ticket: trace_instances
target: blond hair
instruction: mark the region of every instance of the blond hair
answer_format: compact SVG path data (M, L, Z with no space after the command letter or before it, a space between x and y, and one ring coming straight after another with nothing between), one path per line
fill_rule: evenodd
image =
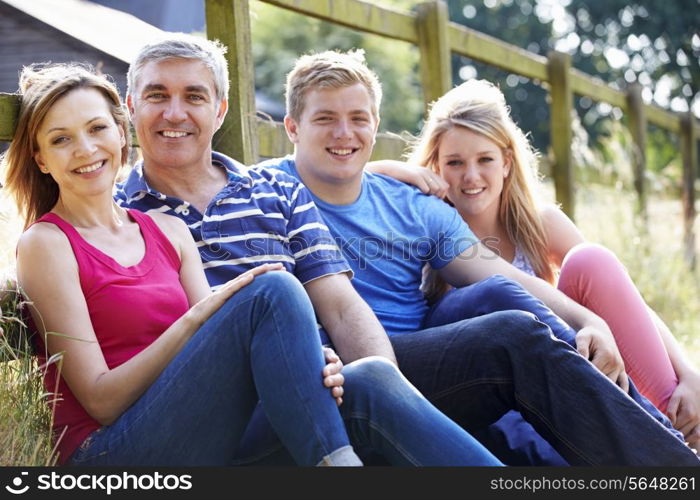
M509 238L529 260L537 275L552 284L555 280L555 274L548 257L546 233L538 213L536 198L533 194L539 181L537 166L538 156L525 135L512 119L503 94L496 86L486 80L470 80L454 88L433 103L427 121L409 154L411 163L424 165L439 173L438 155L440 142L446 132L456 127L462 127L479 134L495 143L512 162L510 170L504 181L499 210L499 219ZM431 276L425 290L433 299L446 288Z
M304 55L298 58L293 69L287 74L285 89L285 96L287 113L292 119L299 121L304 109L304 100L306 92L318 88L341 88L360 83L366 87L372 102L372 114L377 118L382 96L381 84L376 74L366 66L363 50L355 50L344 53L335 51L326 51L321 53Z
M60 99L75 89L93 88L101 92L109 105L112 117L124 133L125 143L121 150L121 164L125 165L128 155L130 138L127 115L123 107L115 84L105 75L97 75L93 67L84 64L69 63L65 64L34 64L23 68L20 76L19 85L20 108L17 125L13 139L2 159L2 165L5 176L5 187L14 198L20 214L24 218L25 228L52 209L59 197L59 186L52 177L41 172L33 156L38 151L37 132L50 108Z

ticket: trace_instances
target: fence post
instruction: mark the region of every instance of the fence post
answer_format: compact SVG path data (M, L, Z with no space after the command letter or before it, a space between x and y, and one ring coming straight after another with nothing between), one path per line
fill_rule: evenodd
M687 261L693 269L696 263L695 246L695 236L693 228L696 216L695 205L695 180L698 174L697 135L697 130L695 124L695 118L692 111L681 115L681 130L680 134L681 142L681 150L683 166L683 177L682 196L684 227L684 253Z
M645 106L642 97L642 86L638 83L632 83L627 90L627 99L630 131L633 141L633 149L632 153L634 177L634 187L637 193L638 200L637 209L638 214L646 220L647 212L646 161L647 127L647 123L645 111Z
M208 39L217 39L228 48L226 55L228 64L230 83L228 101L229 109L222 126L214 137L214 149L230 156L246 164L253 164L258 160L257 149L254 74L252 55L249 0L206 0L205 7L207 34Z
M419 40L421 76L426 112L429 104L440 97L452 88L451 52L447 35L448 29L448 8L444 1L438 0L416 5L417 21L417 28Z
M560 203L564 212L573 220L575 211L573 162L571 150L572 136L572 124L573 96L570 79L571 55L552 50L548 56L548 71L549 75L551 104L550 115L550 133L553 156L552 173L554 180L556 200Z

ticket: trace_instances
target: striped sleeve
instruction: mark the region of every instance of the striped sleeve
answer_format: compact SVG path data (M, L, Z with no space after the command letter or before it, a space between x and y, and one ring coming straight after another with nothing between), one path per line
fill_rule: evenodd
M302 184L298 183L289 198L293 200L290 205L290 214L287 225L287 233L290 251L296 262L295 273L298 279L303 283L327 275L345 272L352 274L350 267L342 255L322 217L315 205L308 191Z

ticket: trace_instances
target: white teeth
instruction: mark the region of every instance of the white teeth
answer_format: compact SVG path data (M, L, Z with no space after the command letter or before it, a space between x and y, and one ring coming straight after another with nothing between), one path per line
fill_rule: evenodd
M103 161L99 161L90 165L76 169L75 172L79 173L80 174L88 173L94 171L98 169L102 166L104 162Z
M329 150L332 154L339 155L343 156L351 154L353 150L351 149L329 149Z
M476 194L480 193L483 189L484 188L476 188L472 189L464 189L461 191L465 194L470 194L468 195Z
M171 131L167 130L169 131L164 131L162 132L163 136L171 138L178 138L183 137L187 135L187 132Z

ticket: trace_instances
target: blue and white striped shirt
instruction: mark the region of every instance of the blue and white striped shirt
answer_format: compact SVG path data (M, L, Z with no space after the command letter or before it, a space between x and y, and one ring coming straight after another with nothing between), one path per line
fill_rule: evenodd
M187 224L198 247L209 285L214 289L248 269L269 262L280 262L303 283L327 275L351 271L323 221L307 189L296 179L278 170L259 167L247 167L215 151L212 155L212 163L226 170L229 182L211 201L203 215L187 201L160 193L149 187L143 175L143 163L135 165L124 183L118 185L115 198L119 204L145 212L156 211L179 217Z

